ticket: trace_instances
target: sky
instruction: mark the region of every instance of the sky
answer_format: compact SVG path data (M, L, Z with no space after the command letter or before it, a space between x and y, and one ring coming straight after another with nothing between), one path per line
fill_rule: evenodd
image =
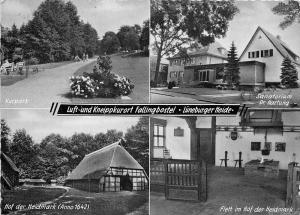
M108 31L112 31L117 32L119 28L123 25L131 25L138 24L142 26L143 22L147 19L149 19L150 13L150 0L71 0L77 8L80 16L82 20L91 24L97 31L100 39ZM1 13L2 19L1 23L6 27L11 27L15 23L19 28L23 23L27 23L32 17L33 12L35 11L43 0L0 0L2 3L2 9Z
M283 19L283 17L278 15L274 15L271 9L280 2L278 1L266 1L259 0L255 1L236 1L236 4L240 11L229 24L229 28L225 38L217 40L228 50L233 40L237 48L239 54L241 54L257 28L259 26L263 28L275 36L279 35L282 41L284 41L296 54L300 56L300 24L298 23L290 26L283 30L278 26Z
M137 124L139 117L127 117L105 116L78 116L74 117L70 116L54 116L49 113L49 110L33 109L2 109L1 112L1 119L4 118L11 130L11 133L15 132L16 129L25 129L28 134L31 135L35 143L39 143L43 138L52 133L60 134L65 137L69 137L76 133L86 133L94 135L101 132L106 133L107 130L114 129L121 131L125 134L127 130L132 126Z

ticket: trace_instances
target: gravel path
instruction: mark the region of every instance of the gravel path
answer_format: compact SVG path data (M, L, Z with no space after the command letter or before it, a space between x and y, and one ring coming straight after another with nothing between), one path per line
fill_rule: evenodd
M18 82L10 86L1 86L1 107L8 108L14 107L15 108L24 108L28 107L33 108L50 108L51 102L70 102L70 100L62 96L68 92L69 92L69 77L72 76L75 71L81 67L96 60L92 59L85 62L72 63L59 67L51 69L46 70L30 77L24 80Z

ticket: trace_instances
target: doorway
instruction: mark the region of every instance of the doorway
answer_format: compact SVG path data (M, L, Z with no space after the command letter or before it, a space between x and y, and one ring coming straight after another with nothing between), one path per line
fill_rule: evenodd
M133 184L131 180L129 175L128 174L124 176L121 176L120 182L120 186L121 190L123 190L132 191L133 189Z

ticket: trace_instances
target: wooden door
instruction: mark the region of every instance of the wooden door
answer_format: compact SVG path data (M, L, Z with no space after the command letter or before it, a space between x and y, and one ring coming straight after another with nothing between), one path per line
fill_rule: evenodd
M206 201L207 197L207 170L206 163L203 161L181 160L170 159L165 161L165 191L166 199L178 200L195 201Z

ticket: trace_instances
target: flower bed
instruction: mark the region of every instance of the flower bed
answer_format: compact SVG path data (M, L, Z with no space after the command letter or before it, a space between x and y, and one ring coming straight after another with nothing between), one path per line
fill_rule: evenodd
M92 73L86 73L83 75L74 77L73 75L70 79L71 83L70 84L71 92L74 96L86 98L99 97L106 97L110 98L124 95L128 95L133 91L134 86L128 78L120 76L111 72L111 61L109 56L100 56L97 60L97 64L94 69Z

